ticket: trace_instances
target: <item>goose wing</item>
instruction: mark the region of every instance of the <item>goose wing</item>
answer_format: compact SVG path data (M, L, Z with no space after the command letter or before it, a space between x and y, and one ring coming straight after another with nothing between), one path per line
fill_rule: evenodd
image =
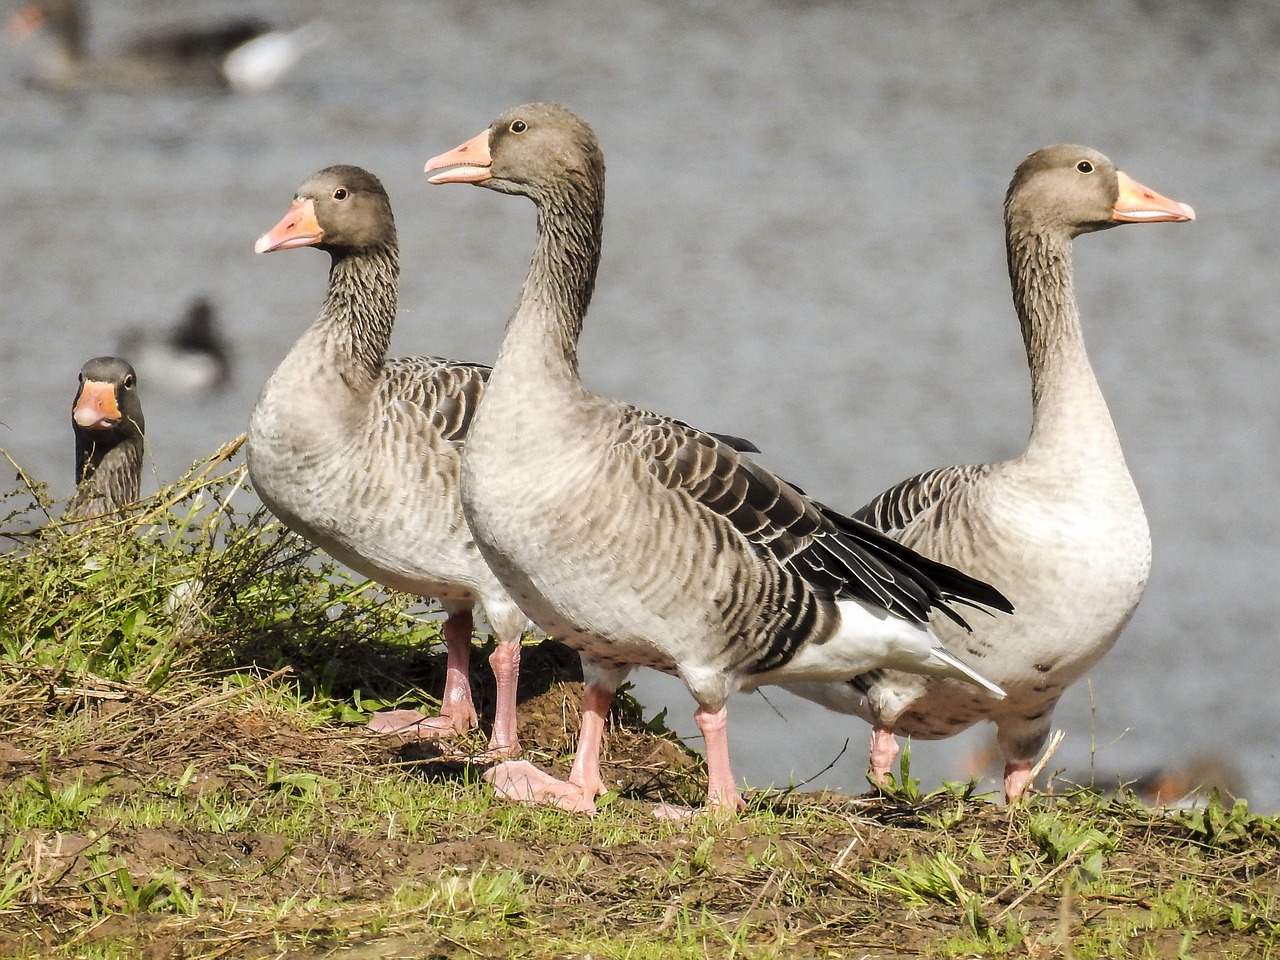
M431 357L389 359L382 385L394 398L395 402L410 405L427 418L441 439L461 445L464 440L490 374L490 368L484 365Z
M855 599L922 623L935 608L964 626L964 620L946 604L950 601L1007 610L1008 602L998 591L945 565L925 559L861 521L843 515L803 495L798 489L715 437L679 421L634 410L618 440L634 447L648 471L664 485L693 499L706 512L724 519L752 548L807 583L818 596L834 599Z
M990 464L950 466L927 471L904 480L887 489L853 513L853 517L876 528L880 531L896 538L920 525L933 523L947 503L964 498L991 472Z

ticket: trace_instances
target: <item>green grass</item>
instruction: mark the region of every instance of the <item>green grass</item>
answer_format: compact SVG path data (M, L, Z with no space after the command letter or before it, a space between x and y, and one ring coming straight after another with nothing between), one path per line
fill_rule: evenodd
M962 783L925 795L904 757L891 790L861 799L794 792L750 794L748 812L734 820L659 821L650 815L654 800L687 801L703 789L697 761L624 697L612 720L605 771L621 785L591 818L497 802L465 754L484 747L482 734L462 738L455 751L387 745L358 731L369 712L389 703L431 704L441 681L436 629L411 604L328 566L264 514L239 511L244 476L230 447L121 519L72 530L50 523L59 514L38 483L26 482L0 505L0 755L0 958L368 958L466 956L526 958L1059 957L1280 958L1280 821L1214 799L1197 811L1152 810L1133 801L1073 791L1006 810ZM520 724L533 760L563 770L573 743L577 688L554 673L555 653L546 647L526 647ZM484 651L476 649L477 684L487 695Z

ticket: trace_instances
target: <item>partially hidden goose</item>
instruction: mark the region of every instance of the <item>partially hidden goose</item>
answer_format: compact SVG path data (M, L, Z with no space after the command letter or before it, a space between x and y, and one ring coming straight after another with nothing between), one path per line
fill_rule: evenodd
M87 51L87 4L81 0L33 0L10 18L8 33L20 41L38 34L45 35L37 79L47 87L67 89L91 85L124 91L181 87L223 88L242 93L254 93L271 87L326 37L323 25L313 22L289 29L278 29L255 17L240 17L139 36L115 52L94 56Z
M72 407L72 425L75 441L75 470L77 490L63 515L64 520L80 520L112 513L139 498L144 448L145 423L134 370L129 363L116 357L104 356L89 360L81 368L78 387Z
M581 651L586 681L577 754L567 783L556 780L525 762L506 762L486 774L504 797L590 813L604 789L599 764L602 730L615 689L636 664L678 674L698 702L695 717L706 741L709 809L729 813L743 806L729 763L725 703L731 693L789 680L839 680L885 665L973 682L989 697L1002 694L933 639L926 622L934 609L960 622L948 601L1008 610L1005 599L988 585L917 555L869 527L814 502L719 439L686 424L590 393L579 380L577 343L596 277L602 237L604 162L597 140L585 122L557 104L529 104L506 113L477 137L427 162L430 183L471 183L530 198L538 208L538 236L531 266L462 455L463 508L482 553L512 596L539 627Z
M130 331L122 336L119 343L121 353L130 357L151 388L157 386L175 393L198 395L221 389L230 380L232 361L231 350L218 324L216 311L209 298L203 295L191 300L178 324L168 331Z
M1086 354L1072 280L1072 241L1076 236L1123 224L1194 220L1191 207L1156 194L1117 170L1104 155L1083 146L1057 145L1032 153L1018 167L1005 198L1006 249L1014 303L1025 344L1032 385L1032 427L1025 452L1003 462L940 468L903 481L868 503L855 516L936 561L957 565L997 586L1013 602L1016 612L969 634L940 619L934 625L948 648L1006 690L1006 698L997 702L953 681L879 669L842 684L809 684L791 689L833 708L860 716L873 724L870 765L874 778L883 783L899 751L894 732L929 740L950 736L981 720L993 720L1003 757L1005 797L1015 799L1027 789L1033 761L1047 742L1052 712L1060 696L1111 648L1142 597L1152 558L1146 518L1108 410Z
M283 523L349 567L389 588L439 600L448 616L442 628L449 657L440 717L428 718L410 710L376 715L370 727L378 732L415 734L422 738L467 731L478 723L468 679L474 604L481 603L499 642L490 659L497 682L496 715L488 750L497 757L518 754L515 702L521 636L527 621L483 562L463 519L458 491L459 454L489 372L487 367L434 358L386 358L397 309L399 260L397 236L388 195L373 174L355 166L333 166L315 173L301 185L286 216L256 242L257 253L314 246L331 256L328 293L319 315L268 380L252 409L247 441L249 473L259 497Z

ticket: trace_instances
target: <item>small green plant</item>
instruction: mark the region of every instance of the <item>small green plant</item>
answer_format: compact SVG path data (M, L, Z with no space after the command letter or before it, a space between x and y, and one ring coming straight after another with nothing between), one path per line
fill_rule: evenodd
M75 830L83 826L96 808L104 801L115 774L106 774L87 784L81 776L59 786L51 779L47 766L42 765L37 777L24 777L18 784L18 794L5 804L5 819L10 820L12 830L42 829L51 830Z
M877 888L887 890L916 902L936 901L951 904L959 904L964 893L959 880L965 871L947 854L939 852L923 859L914 859L903 865L888 865L883 868L888 877L871 878L868 882Z
M22 855L27 843L23 836L13 836L2 860L0 860L0 875L4 878L0 890L0 913L10 912L21 907L20 898L31 886L33 878L26 866Z
M1240 843L1254 836L1275 838L1280 837L1280 818L1251 815L1246 799L1241 798L1235 799L1229 809L1224 806L1219 792L1215 789L1204 806L1179 812L1180 820L1194 838L1204 844L1217 847L1229 847Z
M136 914L171 912L193 917L199 913L203 897L199 890L187 886L169 869L140 881L134 877L125 865L109 862L106 854L97 851L87 857L94 873L83 881L83 887L93 898L98 910L110 913L118 912Z
M887 776L887 782L883 785L869 779L873 786L882 791L887 795L909 803L914 803L922 800L923 794L919 780L912 777L910 773L910 767L911 745L908 741L902 748L899 756L898 771L897 775L891 772Z
M1030 813L1026 820L1027 829L1030 836L1048 856L1052 864L1061 863L1069 857L1084 852L1103 852L1115 849L1115 840L1095 827L1084 824L1073 818L1061 816L1053 810L1043 810Z

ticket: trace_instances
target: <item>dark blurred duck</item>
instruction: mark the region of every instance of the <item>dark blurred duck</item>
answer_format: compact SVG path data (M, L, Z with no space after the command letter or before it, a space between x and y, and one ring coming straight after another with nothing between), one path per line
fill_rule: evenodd
M78 520L110 513L139 498L145 427L135 372L130 363L115 357L98 357L85 363L80 372L78 388L72 410L72 423L75 439L77 491L64 514L64 520Z
M213 306L207 297L200 296L190 303L181 321L170 331L131 331L120 338L119 353L130 357L151 387L159 386L174 393L201 394L223 387L229 379L231 370L231 352L225 338L220 331Z
M87 6L79 0L35 0L15 14L9 23L9 35L20 41L39 33L47 39L41 53L38 81L47 86L60 89L93 86L119 90L136 90L188 87L220 88L250 94L270 88L325 37L320 24L310 23L291 30L277 30L258 18L243 17L142 35L110 54L91 56L87 50Z

